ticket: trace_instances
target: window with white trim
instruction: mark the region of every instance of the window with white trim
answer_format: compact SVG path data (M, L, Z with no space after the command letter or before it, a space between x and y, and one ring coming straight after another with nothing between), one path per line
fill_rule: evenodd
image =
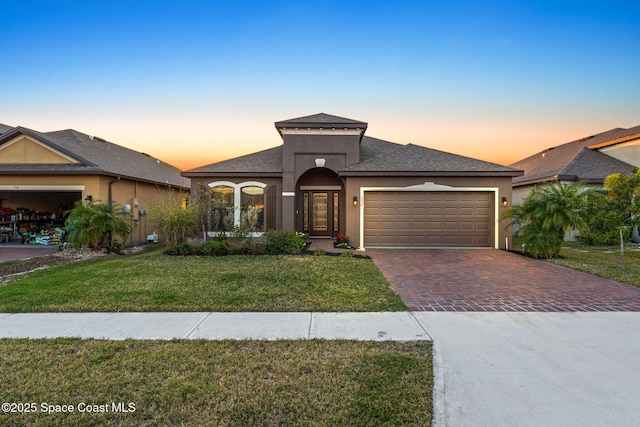
M264 197L266 184L255 181L250 181L239 183L235 183L227 181L218 181L209 183L211 198L211 225L212 231L232 231L236 227L241 227L245 228L249 231L264 231Z

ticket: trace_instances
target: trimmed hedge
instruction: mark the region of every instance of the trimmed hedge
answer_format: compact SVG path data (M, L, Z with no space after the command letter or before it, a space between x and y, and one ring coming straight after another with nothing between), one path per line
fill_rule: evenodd
M240 254L245 255L280 254L300 254L305 245L306 239L306 235L302 235L295 232L284 230L276 230L266 232L260 237L256 238L246 237L219 237L215 240L207 241L203 243L183 242L172 247L166 253L170 255L184 256L189 255L215 256L234 255Z

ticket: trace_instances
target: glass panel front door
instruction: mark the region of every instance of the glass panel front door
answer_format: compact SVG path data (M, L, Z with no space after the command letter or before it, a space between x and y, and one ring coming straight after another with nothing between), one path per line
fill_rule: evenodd
M315 232L328 232L328 193L313 193L312 200L313 200L312 217L312 230Z

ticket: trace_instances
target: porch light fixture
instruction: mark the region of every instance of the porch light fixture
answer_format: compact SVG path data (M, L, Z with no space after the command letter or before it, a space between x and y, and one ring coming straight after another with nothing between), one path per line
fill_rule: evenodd
M353 199L353 206L356 207L358 206L358 200L357 196L354 196Z
M324 167L325 165L325 159L323 158L317 158L316 157L315 162L316 167Z
M508 204L508 201L506 197L503 196L501 199L502 204L505 208Z
M84 200L84 202L88 204L92 202L92 195L87 195Z

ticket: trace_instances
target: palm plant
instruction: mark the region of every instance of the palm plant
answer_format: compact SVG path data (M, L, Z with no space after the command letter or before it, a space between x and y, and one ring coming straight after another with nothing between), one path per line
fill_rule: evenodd
M517 234L521 237L527 251L536 258L549 258L557 256L561 248L564 236L574 229L580 228L585 224L584 213L587 196L591 190L584 190L584 183L570 184L562 183L556 182L537 187L526 197L522 204L514 206L501 214L501 219L511 218L513 224L519 226Z
M76 245L86 245L90 247L103 247L106 241L107 248L111 249L113 236L120 236L125 240L132 231L131 220L131 214L115 204L111 203L96 203L92 202L85 204L81 201L77 201L73 210L71 210L65 224L69 231L69 242Z

